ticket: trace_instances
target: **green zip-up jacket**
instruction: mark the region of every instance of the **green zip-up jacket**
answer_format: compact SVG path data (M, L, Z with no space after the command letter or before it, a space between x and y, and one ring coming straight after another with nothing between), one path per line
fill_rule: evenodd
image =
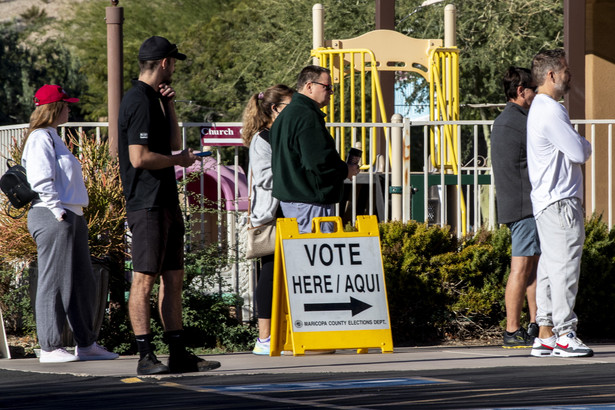
M343 199L343 186L348 174L347 164L341 159L336 149L334 141L327 130L324 119L325 115L313 100L299 93L295 93L290 104L283 110L274 122L270 132L270 138L272 149L273 193L275 198L285 202L296 202L327 205L338 203Z

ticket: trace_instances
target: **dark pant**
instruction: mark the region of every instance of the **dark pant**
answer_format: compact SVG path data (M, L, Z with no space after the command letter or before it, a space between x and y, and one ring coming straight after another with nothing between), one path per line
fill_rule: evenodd
M256 290L255 294L256 300L257 315L259 319L271 319L273 286L274 254L262 256L260 263L260 271Z

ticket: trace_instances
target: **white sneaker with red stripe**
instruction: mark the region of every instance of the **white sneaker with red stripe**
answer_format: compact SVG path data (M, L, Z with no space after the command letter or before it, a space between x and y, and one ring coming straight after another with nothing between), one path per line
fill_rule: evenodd
M575 331L571 331L566 334L561 336L557 338L556 344L553 350L553 356L570 357L589 357L593 356L593 350L586 346L581 340L577 338Z
M535 337L531 352L531 356L540 357L551 356L554 349L556 345L556 336L551 336L550 338L542 339Z

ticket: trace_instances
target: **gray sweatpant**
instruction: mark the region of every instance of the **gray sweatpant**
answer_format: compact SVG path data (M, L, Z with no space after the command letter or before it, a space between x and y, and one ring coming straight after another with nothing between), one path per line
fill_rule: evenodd
M85 218L67 210L64 221L59 222L47 207L32 207L28 214L28 228L37 245L38 267L38 275L35 310L38 340L42 350L49 351L62 347L62 332L67 316L78 347L87 347L96 341L97 336L93 327L93 314L96 291L96 283L91 264L88 242L88 230Z
M538 263L536 296L537 302L537 322L539 326L553 326L553 332L557 335L564 334L576 330L578 320L574 310L579 280L581 259L585 235L583 207L579 198L565 198L550 205L535 219L539 235L542 254Z

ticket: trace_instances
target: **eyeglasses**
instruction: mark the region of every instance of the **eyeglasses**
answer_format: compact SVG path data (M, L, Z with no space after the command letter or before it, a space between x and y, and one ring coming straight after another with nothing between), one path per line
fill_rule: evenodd
M328 92L333 92L333 86L330 84L324 84L319 82L313 81L311 82L317 84L318 84L324 87L324 89Z
M279 103L277 104L272 104L272 110L277 113L278 113L281 111L276 107L288 105L288 103Z

